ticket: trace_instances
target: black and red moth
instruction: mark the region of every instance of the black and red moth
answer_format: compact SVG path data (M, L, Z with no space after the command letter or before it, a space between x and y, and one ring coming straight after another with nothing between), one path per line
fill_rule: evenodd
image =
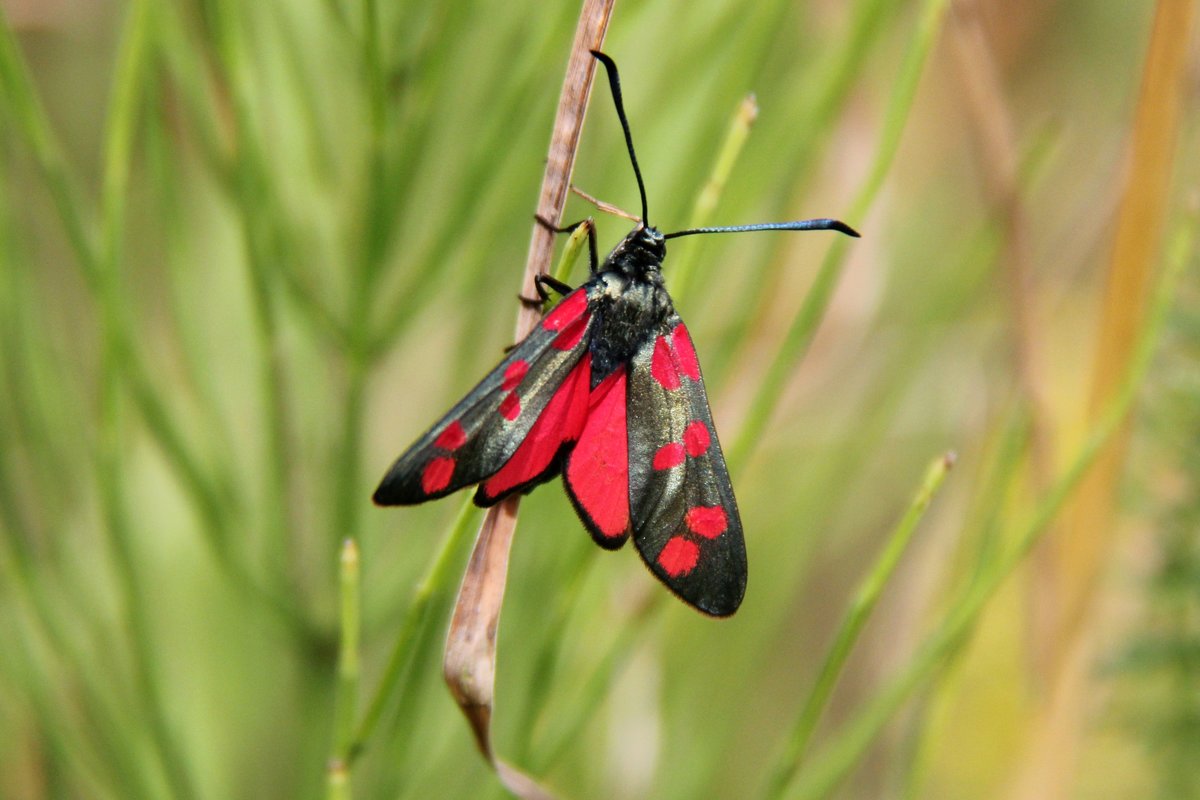
M681 599L708 615L726 616L736 612L744 595L748 571L742 527L734 494L713 423L693 341L666 291L661 271L667 239L703 233L773 230L831 229L858 236L847 224L828 219L685 230L665 235L648 224L646 196L622 102L617 66L606 54L591 52L605 67L640 192L643 217L600 265L592 230L590 279L574 290L542 275L537 284L544 298L547 284L566 297L474 388L394 463L373 495L377 505L415 505L478 483L474 501L488 507L514 492L525 492L561 473L566 492L593 539L605 549L619 549L631 535L648 568Z

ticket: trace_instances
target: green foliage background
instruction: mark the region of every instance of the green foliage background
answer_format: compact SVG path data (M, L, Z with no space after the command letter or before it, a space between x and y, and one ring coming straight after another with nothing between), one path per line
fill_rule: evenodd
M461 501L380 511L368 497L389 461L494 363L510 340L532 214L577 8L574 3L141 1L86 3L0 5L0 680L0 797L473 797L502 795L440 679L440 645L478 511L465 512L466 538L448 538ZM495 735L501 755L569 797L1000 797L1016 791L1057 685L1038 603L1054 596L1022 557L1051 524L1118 417L1086 414L1096 328L1153 8L1143 3L755 2L652 0L617 5L605 48L618 62L656 226L686 227L740 101L754 91L761 111L713 215L722 224L837 215L865 234L852 244L826 234L707 237L673 243L665 270L688 274L675 299L696 340L744 517L751 570L747 601L732 620L710 621L672 599L627 551L597 551L554 485L523 502L500 633ZM1196 296L1191 217L1172 199L1164 255L1136 268L1171 275L1132 335L1138 347L1116 411L1142 397L1119 501L1121 538L1104 554L1103 588L1088 599L1087 716L1052 762L1075 797L1194 796L1197 750L1197 464L1179 445L1195 441ZM1011 119L1031 285L1010 289L1011 231L986 190L990 165L964 101L961 12L979 10L1002 88L995 109ZM596 196L636 208L635 188L602 78L584 132L574 181ZM1034 316L1052 455L1041 484L1029 442L1032 413L1014 356L1015 308ZM361 680L338 683L339 552L348 538L361 548ZM326 775L336 739L375 700L382 712L341 788ZM900 523L930 464L952 449L960 458L903 552L921 509ZM1195 159L1180 158L1171 198L1195 191ZM1179 153L1195 152L1195 102L1185 106ZM821 671L838 682L827 709L810 695ZM802 760L793 731L826 712ZM615 243L628 223L601 217L600 242ZM869 573L890 542L898 570ZM384 672L402 632L397 675ZM573 198L567 220L594 213Z

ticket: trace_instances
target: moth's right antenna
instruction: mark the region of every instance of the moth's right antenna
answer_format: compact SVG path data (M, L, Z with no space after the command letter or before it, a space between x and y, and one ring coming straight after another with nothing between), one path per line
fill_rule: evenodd
M859 238L860 234L852 228L839 220L826 218L813 219L776 223L763 223L747 225L708 227L684 230L664 235L664 240L689 235L734 232L763 231L830 230L834 230L855 238Z

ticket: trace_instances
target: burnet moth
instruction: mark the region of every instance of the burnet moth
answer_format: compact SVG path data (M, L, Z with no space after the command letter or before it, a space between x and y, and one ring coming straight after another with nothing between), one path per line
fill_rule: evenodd
M514 492L525 492L561 473L566 493L595 542L607 549L619 549L630 536L650 570L676 595L704 613L722 617L736 612L744 595L748 571L742 527L734 494L713 423L693 342L666 289L661 271L668 239L705 233L775 230L834 230L857 237L857 232L838 220L824 219L693 229L664 234L648 223L646 194L623 105L617 67L605 53L591 52L605 67L640 194L642 213L638 225L598 264L594 230L590 230L590 278L575 290L545 276L538 278L539 293L546 297L546 285L565 296L527 337L513 347L499 365L395 461L372 496L378 505L411 505L438 498L478 483L474 501L488 507Z

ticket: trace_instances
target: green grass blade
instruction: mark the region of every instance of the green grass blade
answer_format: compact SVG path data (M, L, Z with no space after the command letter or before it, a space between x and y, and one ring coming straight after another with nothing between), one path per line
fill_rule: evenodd
M756 446L779 403L784 389L796 365L806 352L824 315L842 272L848 247L845 237L838 237L831 245L812 286L754 396L742 427L729 449L728 460L732 465L742 466ZM873 204L894 160L924 66L935 42L948 2L944 0L925 0L916 29L893 88L884 123L869 172L850 207L846 218L851 225L858 224Z
M1185 264L1194 259L1192 245L1196 238L1195 220L1190 220L1174 241L1166 272L1160 280L1148 323L1137 342L1135 356L1121 387L1078 452L1025 523L1018 527L1013 546L995 557L982 574L970 584L942 622L928 638L903 671L851 720L829 745L810 769L803 773L789 797L814 798L826 796L849 773L897 710L940 669L947 656L955 652L970 634L988 602L1050 526L1095 461L1105 444L1126 418L1143 381Z
M351 796L349 771L345 762L353 742L358 703L358 691L360 675L361 599L361 570L359 549L353 539L347 539L343 545L340 557L340 636L337 666L337 691L334 721L334 750L329 762L328 797L332 800L347 800Z
M401 690L403 681L412 667L416 644L435 621L443 618L450 605L457 582L457 569L463 564L471 542L469 534L476 516L476 507L467 499L445 536L424 577L414 591L413 600L402 622L384 673L355 729L355 733L346 752L347 767L353 764L369 742L392 698Z
M695 229L713 224L713 217L726 184L747 141L758 112L757 102L751 93L740 101L731 119L724 141L719 149L708 179L695 200L691 215L684 229ZM668 283L674 302L684 304L690 282L695 258L688 257L692 250L685 246L680 254L673 254L668 275Z
M101 504L131 637L137 684L135 691L151 730L151 741L160 761L173 797L186 798L198 797L179 738L168 719L160 685L163 676L156 656L159 646L152 637L147 611L149 603L134 545L135 534L126 504L123 457L125 437L120 421L120 327L116 320L120 318L118 284L132 147L148 65L149 3L136 1L129 9L114 79L112 110L109 115L104 164L102 260L98 263L98 279L107 289L101 293L105 306L103 331L104 347L101 382L101 411L98 464Z
M907 511L889 537L883 550L857 590L834 637L813 687L804 705L783 751L772 770L764 796L770 798L781 798L803 760L812 736L853 648L913 537L917 527L956 459L952 453L940 457L929 466L919 489Z

